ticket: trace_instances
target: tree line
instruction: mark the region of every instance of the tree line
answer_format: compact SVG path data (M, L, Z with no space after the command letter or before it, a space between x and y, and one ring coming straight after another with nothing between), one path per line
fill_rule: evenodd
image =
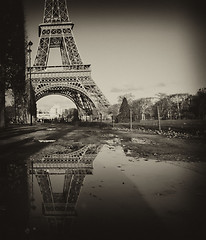
M131 112L133 121L148 120L152 120L158 119L158 114L161 119L165 120L170 119L206 119L206 88L201 88L203 89L199 89L195 95L187 94L173 94L169 95L161 93L154 97L146 98L142 98L134 100L131 94L127 94L119 97L119 103L110 106L108 113L111 114L115 122L130 122Z
M29 85L27 80L26 82L26 55L27 57L26 48L26 42L24 22L24 14L23 5L21 0L6 0L0 9L0 49L0 127L5 127L8 117L12 117L14 121L19 122L19 121L26 122L28 121L28 116L31 111L36 112L29 104ZM12 106L5 108L5 97L9 90L12 97Z

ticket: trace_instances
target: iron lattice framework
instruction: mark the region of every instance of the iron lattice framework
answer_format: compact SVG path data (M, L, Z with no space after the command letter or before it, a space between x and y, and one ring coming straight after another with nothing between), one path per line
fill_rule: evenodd
M86 175L92 174L93 168L93 162L99 152L101 148L101 145L89 144L91 145L86 145L78 150L70 153L66 153L50 154L44 155L35 160L30 167L30 175L35 176L37 180L42 197L42 211L43 215L48 219L49 226L55 229L57 227L56 224L64 226L68 221L68 219L77 216L76 210L76 206L82 185ZM64 175L64 180L62 192L54 192L53 189L51 178L52 175Z
M74 39L73 32L73 28L74 24L70 21L67 7L66 0L45 0L43 23L39 25L39 44L37 53L31 73L32 83L35 93L36 101L47 95L56 94L60 94L67 97L74 102L79 110L84 114L91 115L94 109L101 113L105 111L110 104L93 80L91 76L91 72L90 65L83 64ZM60 50L62 62L61 66L47 66L49 54L51 48L59 48Z

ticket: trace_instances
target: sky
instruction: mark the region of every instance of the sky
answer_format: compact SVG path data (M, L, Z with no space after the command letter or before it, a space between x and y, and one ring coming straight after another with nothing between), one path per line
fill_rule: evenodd
M201 6L192 6L179 1L162 1L158 0L154 1L112 0L90 0L86 1L80 0L67 0L70 19L75 25L73 31L77 46L84 64L91 64L92 74L93 79L111 104L117 103L118 96L131 93L135 99L146 97L153 97L160 93L172 94L177 93L188 93L195 94L199 88L206 87L205 74L205 51L204 46L205 38L203 14L201 12ZM24 0L25 16L25 22L28 39L34 43L32 47L32 61L34 61L38 44L38 25L43 22L44 0ZM50 54L49 64L60 64L60 52L56 50L52 50ZM45 97L45 102L48 102Z

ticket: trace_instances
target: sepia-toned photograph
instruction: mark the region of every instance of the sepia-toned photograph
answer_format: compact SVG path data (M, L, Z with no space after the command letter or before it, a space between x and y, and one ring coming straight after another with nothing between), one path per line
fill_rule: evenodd
M0 11L0 240L7 240L133 240L201 240L206 239L206 63L206 18L203 0L192 1L168 0L87 0L2 0Z

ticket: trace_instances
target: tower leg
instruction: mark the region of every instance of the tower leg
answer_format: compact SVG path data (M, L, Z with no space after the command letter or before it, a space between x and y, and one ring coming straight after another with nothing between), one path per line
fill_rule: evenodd
M45 38L41 37L40 39L39 46L37 52L36 58L34 63L34 67L37 66L45 67L46 68L48 60L49 52L50 38Z

